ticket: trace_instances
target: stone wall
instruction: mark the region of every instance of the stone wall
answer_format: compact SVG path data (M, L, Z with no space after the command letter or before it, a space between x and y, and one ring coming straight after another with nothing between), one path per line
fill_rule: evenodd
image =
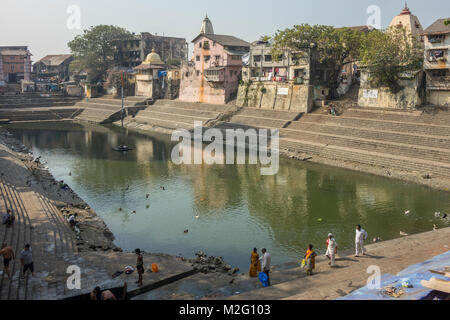
M409 78L403 78L399 83L402 88L398 93L392 93L388 87L373 87L368 79L368 74L364 72L361 75L361 84L358 96L358 105L362 107L394 108L403 109L412 109L418 106L422 105L424 93L423 78L423 72L419 72Z
M289 83L265 82L256 82L247 87L246 83L239 86L237 101L237 106L245 106L264 109L283 110L289 111L310 112L313 106L313 87L309 85L296 85Z

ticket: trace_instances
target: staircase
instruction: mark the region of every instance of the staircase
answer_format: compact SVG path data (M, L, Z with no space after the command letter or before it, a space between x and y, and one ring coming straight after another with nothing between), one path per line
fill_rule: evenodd
M0 96L0 117L4 122L13 121L42 121L68 119L72 118L80 111L74 106L79 100L79 98L69 97L62 94L56 94L42 95L35 93L31 94L9 95Z
M121 119L122 99L107 95L97 98L84 99L75 105L81 110L80 114L76 116L76 119L97 123L110 123ZM126 114L134 114L139 110L146 107L148 99L144 97L135 97L133 96L124 98L124 107L126 110Z
M184 102L177 100L157 100L154 104L141 111L140 110L134 118L127 117L127 122L133 122L138 125L148 125L154 127L158 127L175 130L178 129L185 129L189 130L194 128L194 121L201 121L204 125L209 121L215 120L220 118L220 116L234 109L234 106L193 103L189 102Z

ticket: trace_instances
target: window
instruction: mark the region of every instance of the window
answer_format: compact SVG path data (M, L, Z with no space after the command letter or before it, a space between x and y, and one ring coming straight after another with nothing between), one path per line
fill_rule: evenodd
M234 60L241 60L242 59L241 56L238 55L235 55L231 56L231 59Z
M197 71L197 76L200 76L200 71Z
M260 62L261 60L261 55L255 55L253 58L255 62Z
M209 55L205 55L204 57L204 61L207 62L209 61L211 57Z
M220 55L216 55L215 58L216 61L220 60L221 56Z
M198 54L196 57L196 61L200 61L200 56Z
M203 48L206 50L210 49L210 45L209 41L205 41L203 45Z
M199 48L202 48L202 42L199 43Z
M267 62L271 62L272 60L272 56L270 55L265 55L264 60Z
M446 70L432 70L431 75L434 77L445 77L446 75Z

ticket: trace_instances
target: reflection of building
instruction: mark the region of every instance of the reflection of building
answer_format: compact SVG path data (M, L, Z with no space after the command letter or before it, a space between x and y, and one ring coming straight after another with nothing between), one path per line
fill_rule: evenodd
M37 79L43 79L47 80L53 78L59 80L64 81L68 80L69 76L69 65L73 60L73 56L70 54L64 54L60 55L48 55L36 62L33 66L33 70L36 75Z
M425 58L424 67L427 78L427 102L436 105L450 105L450 67L449 54L450 46L450 24L445 26L445 19L439 19L424 31L425 53Z
M194 54L193 61L184 64L181 71L180 100L195 102L202 102L220 104L228 102L236 95L241 74L242 64L242 56L248 52L250 45L245 41L229 35L215 35L213 29L211 21L206 17L203 21L200 33L192 42L194 43Z
M29 51L27 46L4 46L0 48L0 81L5 81L8 83L19 83L23 80L28 81L30 80L31 72L31 54Z
M153 35L147 32L145 32L135 36L131 39L127 40L122 40L116 43L116 50L115 57L117 66L121 67L130 68L136 67L142 63L147 55L151 53L153 49L159 54L162 60L170 64L175 64L179 65L182 61L186 61L188 57L188 45L185 38L179 38Z

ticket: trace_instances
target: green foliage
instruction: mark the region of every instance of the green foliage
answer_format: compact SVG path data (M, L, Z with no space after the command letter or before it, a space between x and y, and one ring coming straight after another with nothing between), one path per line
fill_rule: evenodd
M73 40L68 43L69 48L74 56L74 60L70 67L71 71L74 72L86 71L88 75L88 79L93 83L103 81L106 71L114 65L114 59L116 51L116 41L130 39L132 38L132 34L128 31L126 29L115 26L105 25L99 25L83 31L83 34L76 36Z
M173 66L177 66L177 67L181 66L181 61L177 59L171 59L173 60L169 60L165 63L168 65Z
M261 41L268 42L272 40L272 37L268 35L263 35L265 36L261 36L259 40Z
M444 19L444 23L446 26L450 25L450 19L446 19L445 21Z
M288 28L282 31L278 31L273 38L273 43L272 56L276 58L283 54L286 49L295 53L299 59L306 57L308 48L315 48L317 53L317 61L320 67L327 69L331 79L327 85L331 88L337 88L339 76L343 66L359 58L359 50L364 33L348 28L335 28L331 26L301 24L303 25L296 25L292 28Z
M370 74L369 80L376 86L382 86L389 87L392 93L397 93L401 88L399 81L402 72L418 70L421 66L423 61L423 49L418 39L407 32L405 28L397 26L389 29L385 32L376 30L366 35L361 48L361 57L362 63L368 70Z

